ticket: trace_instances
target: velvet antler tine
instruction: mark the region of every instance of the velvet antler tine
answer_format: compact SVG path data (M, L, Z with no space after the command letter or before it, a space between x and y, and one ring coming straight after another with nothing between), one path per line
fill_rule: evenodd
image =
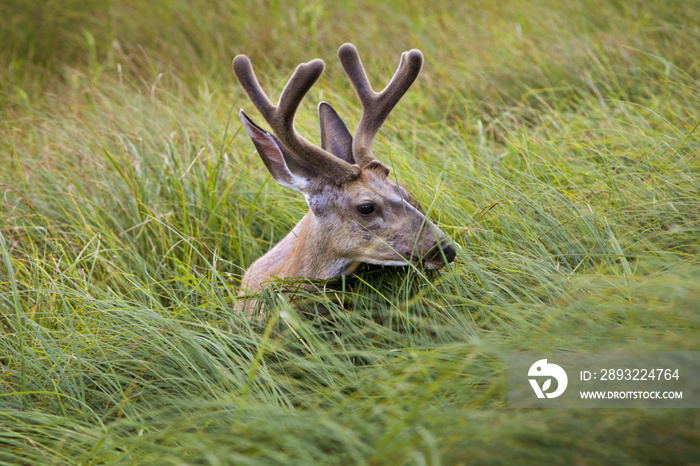
M414 49L403 53L397 70L390 82L380 94L379 99L382 105L387 107L384 115L388 115L414 82L419 74L423 63L423 54L418 50Z
M253 104L266 120L274 114L275 107L267 97L259 84L253 70L251 62L247 56L240 54L235 57L232 64L233 70L239 82Z
M363 167L379 161L372 155L372 145L376 135L389 114L413 83L420 72L423 62L423 55L419 50L415 49L403 53L396 72L387 86L379 93L374 92L368 80L357 50L352 44L347 43L340 47L338 54L343 67L361 102L363 109L363 113L355 134L353 142L353 154L356 161Z
M359 55L359 53L353 44L347 43L341 46L338 51L338 55L345 72L348 77L360 100L363 105L367 101L376 95L370 85Z
M298 65L295 71L289 80L282 93L279 100L278 109L279 114L287 117L291 115L293 118L302 100L324 71L325 66L323 60L317 59L310 62Z

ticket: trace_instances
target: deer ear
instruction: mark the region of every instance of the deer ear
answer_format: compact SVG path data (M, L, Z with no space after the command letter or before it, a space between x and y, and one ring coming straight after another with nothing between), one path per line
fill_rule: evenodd
M321 144L323 149L350 164L356 164L352 153L352 143L353 139L345 124L330 104L324 102L320 102L318 109L321 132Z
M259 127L241 109L240 117L247 132L254 144L262 160L270 173L277 182L282 185L303 192L310 186L311 180L315 177L313 169L302 160L295 156L282 145L276 137Z

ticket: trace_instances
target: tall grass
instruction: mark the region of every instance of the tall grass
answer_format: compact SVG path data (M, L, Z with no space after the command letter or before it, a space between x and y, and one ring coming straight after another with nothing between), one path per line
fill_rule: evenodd
M700 175L699 97L700 5L694 1L474 2L218 2L26 2L9 0L0 5L0 112L0 442L0 462L7 464L178 464L279 463L296 464L619 463L678 463L697 461L698 415L692 410L508 410L506 353L516 350L698 350ZM365 269L356 277L294 294L302 313L281 298L281 283L262 296L270 310L268 320L248 320L233 311L240 274L289 230L307 209L301 197L271 181L236 117L238 107L251 108L229 70L235 53L250 54L264 87L277 96L295 64L319 56L327 61L327 72L303 103L296 122L302 133L317 139L316 102L328 99L353 128L360 107L334 56L337 47L348 40L358 45L373 83L387 82L402 50L420 47L428 60L420 79L388 120L374 148L459 246L458 259L438 275L411 268Z

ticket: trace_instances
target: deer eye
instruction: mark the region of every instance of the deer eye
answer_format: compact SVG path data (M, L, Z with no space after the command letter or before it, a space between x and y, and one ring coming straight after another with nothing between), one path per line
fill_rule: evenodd
M358 212L362 215L368 215L375 211L375 209L374 204L370 203L366 203L358 206L357 207Z

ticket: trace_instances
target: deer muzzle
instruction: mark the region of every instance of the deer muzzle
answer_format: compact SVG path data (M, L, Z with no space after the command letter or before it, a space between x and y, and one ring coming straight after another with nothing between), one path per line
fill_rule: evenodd
M452 262L456 256L456 251L451 241L447 239L443 240L428 251L423 257L421 261L426 268L430 270L438 269Z

